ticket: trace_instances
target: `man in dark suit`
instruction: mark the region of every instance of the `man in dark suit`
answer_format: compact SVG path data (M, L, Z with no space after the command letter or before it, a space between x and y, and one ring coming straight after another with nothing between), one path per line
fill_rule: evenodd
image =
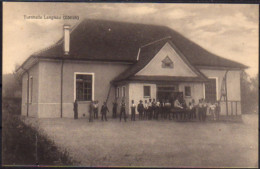
M139 102L137 109L139 114L139 120L142 120L143 119L144 107L143 103L142 102L144 101L140 100L140 104Z
M113 113L112 117L115 118L117 117L117 109L118 103L117 105L117 100L115 100L113 104Z
M121 123L122 114L124 117L125 123L126 121L126 110L125 109L126 105L124 99L123 99L121 103L120 116L120 121Z
M107 112L109 112L108 108L107 107L106 102L104 102L101 109L102 118L102 122L105 117L105 121L107 121L107 117L106 116Z

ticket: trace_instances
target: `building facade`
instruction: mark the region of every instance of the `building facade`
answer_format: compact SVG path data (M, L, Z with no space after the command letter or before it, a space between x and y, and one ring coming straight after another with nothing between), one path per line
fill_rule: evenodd
M88 117L88 113L89 105L91 100L98 100L100 109L103 102L107 102L110 113L112 112L112 103L116 100L120 106L122 99L126 100L127 109L127 113L129 113L131 100L134 100L137 105L140 100L156 99L172 101L177 94L182 94L187 104L193 100L197 103L199 99L204 98L210 102L220 101L221 105L221 115L241 115L240 74L247 67L242 64L222 58L207 51L173 30L166 27L154 25L148 25L100 20L85 20L71 30L69 26L64 26L64 37L52 46L36 53L30 56L16 72L22 77L22 115L26 116L44 118L55 118L66 117L70 118L74 117L73 104L76 98L79 103L79 117Z

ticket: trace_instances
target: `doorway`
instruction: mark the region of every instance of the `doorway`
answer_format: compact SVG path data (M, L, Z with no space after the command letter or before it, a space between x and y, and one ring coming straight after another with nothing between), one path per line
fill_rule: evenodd
M168 100L171 102L173 102L176 97L180 92L178 92L178 85L157 85L157 99L161 100L159 101L165 100L163 101Z

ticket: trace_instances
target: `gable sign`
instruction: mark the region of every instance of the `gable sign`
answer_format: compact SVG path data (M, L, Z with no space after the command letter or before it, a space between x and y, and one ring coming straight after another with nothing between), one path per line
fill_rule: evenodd
M147 65L134 75L145 76L163 76L192 77L197 77L197 75L185 62L178 54L168 42L162 47L162 48L151 60Z
M166 58L162 60L162 68L171 68L172 70L173 66L173 62L167 55Z

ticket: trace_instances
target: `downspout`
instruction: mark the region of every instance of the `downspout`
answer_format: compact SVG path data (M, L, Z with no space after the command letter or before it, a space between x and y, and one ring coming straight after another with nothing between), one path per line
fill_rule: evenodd
M226 93L225 92L226 95L226 113L228 117L228 101L227 88L227 76L228 70L226 70L225 77L225 87L226 91L225 89Z
M61 101L60 106L61 104L60 108L60 112L61 112L60 116L62 119L63 115L63 69L64 61L62 57L61 70L61 92L60 90L61 94L60 97L61 95L61 99L60 99Z
M29 74L28 70L27 70L22 67L21 67L24 71L25 69L25 73L26 72L28 77L27 80L27 118L29 115Z

